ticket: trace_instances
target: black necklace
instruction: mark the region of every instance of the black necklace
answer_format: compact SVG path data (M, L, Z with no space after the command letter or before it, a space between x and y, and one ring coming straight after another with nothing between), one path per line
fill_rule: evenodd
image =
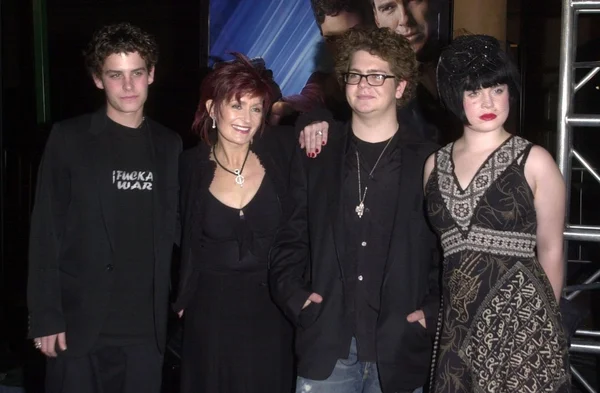
M224 170L229 173L235 175L235 182L242 188L245 181L244 175L243 177L242 173L249 155L250 150L249 146L242 165L240 169L238 169L230 170L222 165L219 161L217 157L215 149L216 145L212 147L212 153L216 163Z

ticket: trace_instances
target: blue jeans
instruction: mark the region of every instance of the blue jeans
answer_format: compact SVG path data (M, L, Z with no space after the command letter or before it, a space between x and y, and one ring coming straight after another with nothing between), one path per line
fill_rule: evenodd
M356 339L352 338L349 355L347 359L338 359L332 373L327 379L320 381L307 379L302 377L297 377L296 393L382 393L379 380L377 366L376 362L362 362L358 360ZM417 388L413 393L422 393L422 388ZM412 392L396 392L399 393L410 393Z

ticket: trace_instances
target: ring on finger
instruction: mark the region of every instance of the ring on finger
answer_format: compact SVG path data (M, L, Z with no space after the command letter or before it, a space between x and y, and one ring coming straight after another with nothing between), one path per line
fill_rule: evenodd
M319 136L322 136L323 135L323 131L321 130L319 130L315 133Z
M41 341L39 340L34 340L34 347L37 349L41 349L42 345Z

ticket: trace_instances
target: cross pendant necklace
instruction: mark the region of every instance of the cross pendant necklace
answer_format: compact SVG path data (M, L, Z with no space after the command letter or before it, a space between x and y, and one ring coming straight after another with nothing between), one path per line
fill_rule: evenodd
M357 168L358 188L359 204L356 206L355 211L358 217L362 218L365 208L364 202L367 192L368 188L366 185L364 191L362 191L361 182L361 178L360 174L361 170L360 165L360 160L358 150L355 151L357 162ZM372 170L371 173L372 175Z
M362 217L364 213L365 206L364 205L364 199L365 199L368 187L365 187L365 189L362 198L359 198L359 204L356 206L355 211L359 218L363 218Z
M355 151L357 162L357 170L358 188L358 192L359 202L355 209L356 214L360 219L364 215L365 209L364 203L367 193L368 188L366 185L363 192L362 188L360 171L361 173L360 160L358 148ZM375 169L379 163L384 153L388 147L390 143L393 138L393 135L388 141L379 156L375 164L369 173L369 177L371 177Z

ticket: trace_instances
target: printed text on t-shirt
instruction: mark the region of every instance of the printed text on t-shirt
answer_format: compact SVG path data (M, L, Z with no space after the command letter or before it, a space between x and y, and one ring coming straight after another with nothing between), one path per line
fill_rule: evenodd
M153 187L153 173L150 171L132 171L112 170L112 180L113 184L116 184L118 190L134 190L151 191Z

